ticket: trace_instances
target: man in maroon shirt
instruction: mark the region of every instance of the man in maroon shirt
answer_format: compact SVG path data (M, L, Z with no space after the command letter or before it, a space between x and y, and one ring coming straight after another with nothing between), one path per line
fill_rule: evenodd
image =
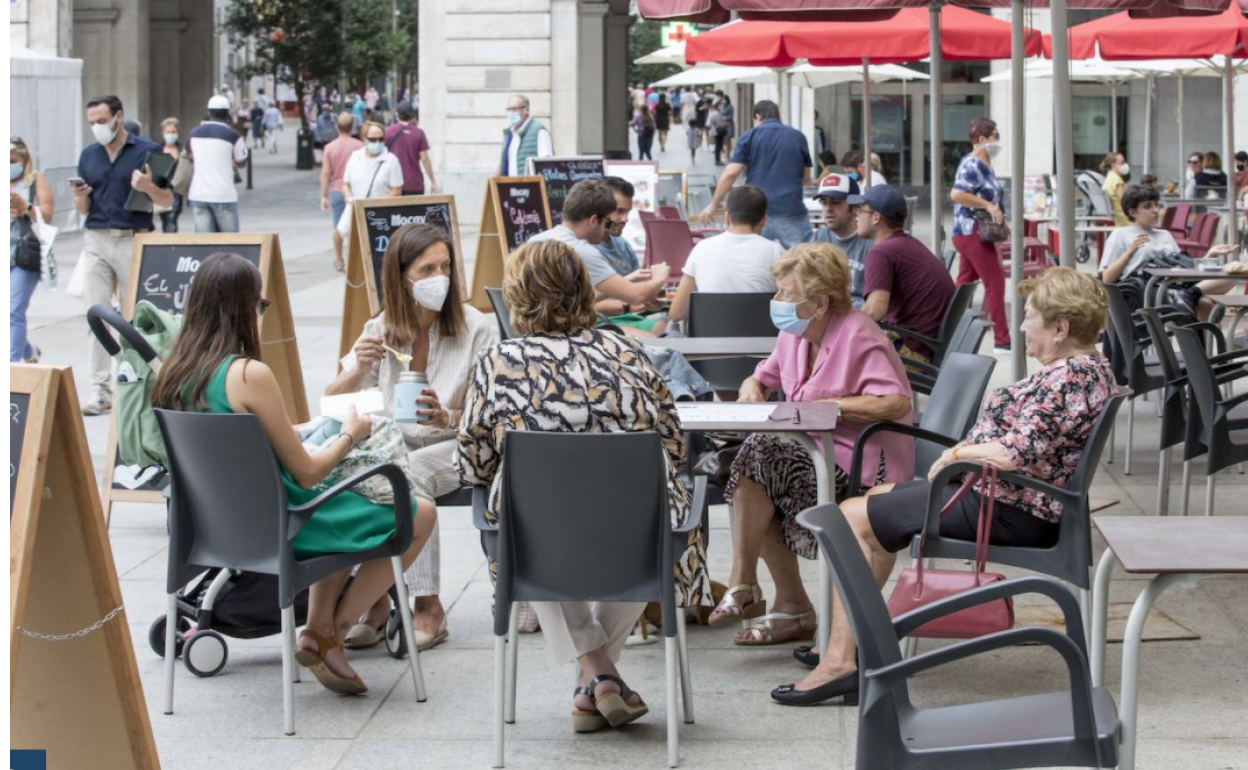
M403 101L398 104L396 110L397 122L386 130L386 144L390 152L398 158L402 169L404 182L402 195L426 195L426 186L425 181L427 176L429 194L437 194L437 186L429 153L430 146L423 130L416 125L417 114L409 101Z
M859 206L858 217L859 235L873 240L874 244L868 254L863 293L866 298L862 310L878 322L886 320L890 324L932 338L938 335L941 322L955 292L954 282L943 264L920 242L904 232L907 210L905 199L899 191L889 185L874 185L862 196L850 196L849 204ZM930 362L931 350L920 341L902 334L898 350L901 357Z

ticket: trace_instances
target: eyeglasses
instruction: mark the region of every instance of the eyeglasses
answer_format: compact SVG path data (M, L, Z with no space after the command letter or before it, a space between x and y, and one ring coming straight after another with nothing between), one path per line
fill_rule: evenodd
M270 307L271 301L263 298L259 300L258 307L258 315L263 316L268 308Z
M1198 165L1202 163L1201 159L1193 158L1188 161L1189 165Z

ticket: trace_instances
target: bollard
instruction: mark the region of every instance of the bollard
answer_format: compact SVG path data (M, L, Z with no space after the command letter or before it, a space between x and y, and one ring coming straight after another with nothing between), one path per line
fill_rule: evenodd
M253 165L253 157L254 153L249 153L247 160L247 167L246 190L253 190L253 177L252 173Z

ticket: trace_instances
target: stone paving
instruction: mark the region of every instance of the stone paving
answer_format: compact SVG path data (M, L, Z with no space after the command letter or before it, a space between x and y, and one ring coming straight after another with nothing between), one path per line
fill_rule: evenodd
M166 553L165 512L159 505L120 504L114 508L110 534L159 753L168 770L239 768L335 770L412 767L487 768L490 764L493 665L489 581L467 509L442 510L442 598L450 617L450 640L422 658L430 700L417 705L405 665L378 648L351 657L371 691L362 698L342 698L321 689L310 677L295 687L296 737L282 737L280 653L274 639L230 642L230 658L222 674L198 680L178 664L176 714L160 714L164 668L147 644L148 625L163 612ZM1139 764L1141 770L1248 768L1248 578L1213 578L1169 590L1157 606L1201 637L1197 641L1148 642L1142 653ZM734 648L728 630L689 627L698 723L682 727L682 767L698 768L794 766L852 768L857 721L856 712L838 707L787 709L770 703L768 690L803 675L786 648ZM574 737L568 719L574 674L571 665L553 665L539 635L522 637L517 724L507 729L509 768L666 766L662 644L629 648L620 665L629 682L652 702L652 714L625 730ZM332 271L327 216L318 210L315 172L295 172L288 142L280 155L257 154L255 190L243 194L242 227L280 232L310 404L335 374L343 278ZM976 701L1065 688L1065 668L1047 648L1014 648L939 669L915 680L912 689L922 705ZM1138 404L1134 474L1125 476L1121 463L1126 420L1120 418L1118 462L1099 469L1093 497L1118 502L1101 516L1154 514L1157 421L1151 401ZM37 293L31 307L32 337L44 350L46 363L75 366L83 392L87 336L81 304L62 291ZM1218 478L1217 516L1248 516L1248 477L1228 470ZM726 580L731 556L726 509L716 507L711 514L710 570L714 578ZM109 419L86 418L93 459L102 466ZM63 281L68 281L80 239L71 234L57 242ZM1111 601L1130 602L1143 582L1118 574ZM1107 685L1118 696L1120 645L1109 647ZM1197 462L1193 481L1192 514L1203 511L1204 468ZM675 135L662 165L688 165ZM1176 459L1171 507L1177 510L1179 464ZM1001 361L993 385L1005 384L1008 366ZM476 233L465 228L462 243L471 250ZM802 565L813 587L815 564ZM697 170L713 172L708 153Z

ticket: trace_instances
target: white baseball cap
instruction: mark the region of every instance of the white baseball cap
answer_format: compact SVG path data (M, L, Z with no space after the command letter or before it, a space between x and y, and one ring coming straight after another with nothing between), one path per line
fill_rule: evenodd
M846 174L838 172L834 172L826 175L820 182L818 190L813 197L817 200L825 197L835 200L842 201L846 200L851 196L858 196L860 191L857 183Z
M229 99L222 95L214 95L209 100L207 106L207 110L228 110L231 106Z

